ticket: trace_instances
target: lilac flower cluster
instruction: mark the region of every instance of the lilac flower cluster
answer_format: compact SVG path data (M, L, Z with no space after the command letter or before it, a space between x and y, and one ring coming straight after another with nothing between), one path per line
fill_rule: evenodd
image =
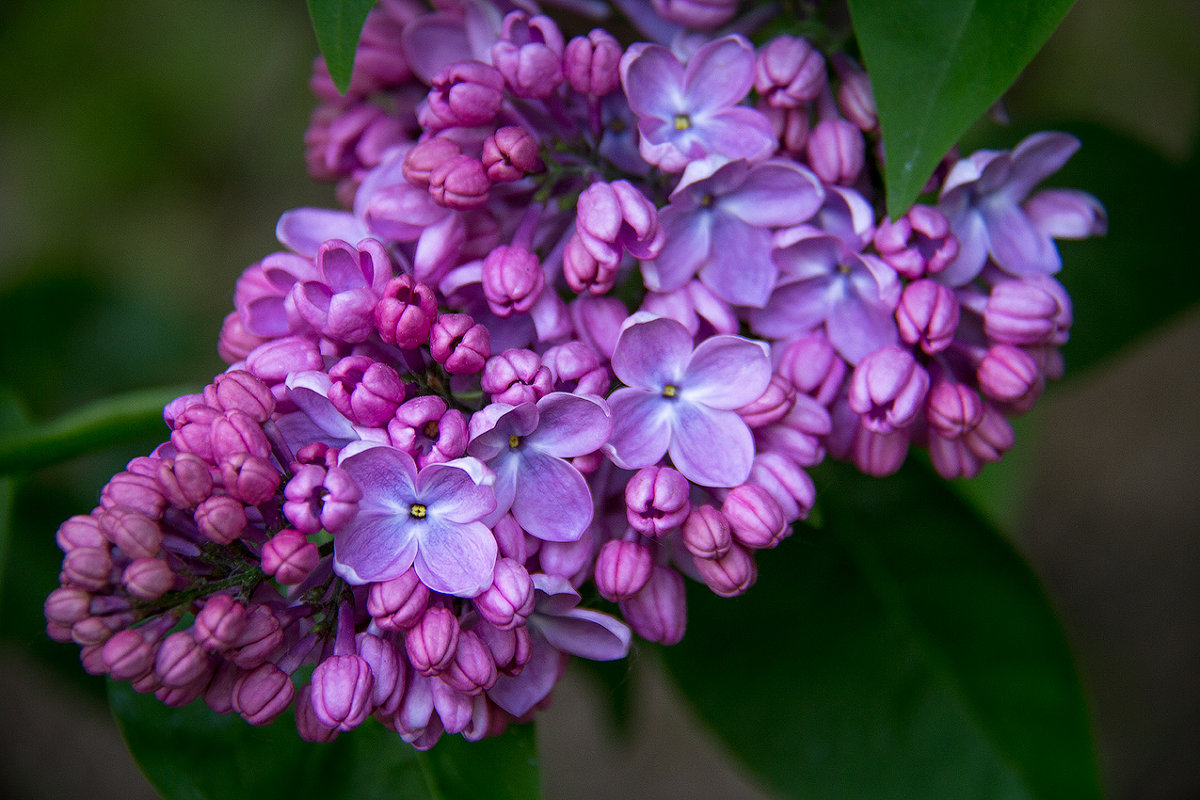
M305 140L311 174L337 183L344 210L295 208L278 221L281 250L244 271L218 343L230 370L165 409L171 439L112 479L92 515L72 517L59 529L63 584L45 602L50 636L81 645L84 664L176 706L202 697L212 709L264 725L292 707L301 736L323 742L374 717L419 748L431 747L443 733L491 736L545 704L570 655L603 660L626 656L633 635L670 645L686 628L685 577L731 597L755 583L757 551L775 547L812 508L816 492L807 472L829 452L879 476L897 469L912 445L926 447L943 476L970 476L1013 445L1008 417L1027 410L1060 366L1071 315L1054 240L1101 233L1104 210L1081 192L1033 189L1078 147L1065 134L1036 134L1009 152L948 159L928 188L940 197L892 222L879 216L870 160L879 136L867 74L843 54L824 55L805 39L781 34L756 46L741 34L702 35L718 25L750 32L756 16L725 0L615 2L652 41L624 45L601 27L571 38L529 2L442 0L431 11L411 0L382 0L368 17L349 92L338 94L319 60L311 83L321 102ZM575 11L608 11L607 3L562 0Z

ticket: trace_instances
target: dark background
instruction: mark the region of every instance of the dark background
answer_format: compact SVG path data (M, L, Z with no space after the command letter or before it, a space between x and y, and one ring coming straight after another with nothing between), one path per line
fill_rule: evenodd
M332 191L306 179L301 140L311 105L305 84L315 44L300 0L174 4L137 0L5 1L0 11L0 391L13 395L30 418L42 421L114 392L179 383L199 386L223 367L215 352L216 335L242 268L278 247L272 233L279 212L299 205L332 205ZM1013 468L987 476L1008 488L1003 521L1046 584L1075 650L1093 712L1105 784L1114 798L1200 798L1200 472L1194 465L1200 441L1200 312L1176 317L1097 367L1054 387L1022 428ZM42 636L41 601L54 584L58 557L52 534L62 518L90 510L106 477L155 443L148 440L33 474L18 486L0 608L0 798L153 798L129 759L103 704L102 685L82 674L74 646L53 644ZM1200 104L1200 7L1191 0L1082 0L1009 97L1013 120L1096 123L1153 151L1148 157L1180 166L1175 187L1128 180L1108 204L1196 210L1195 187L1182 170L1195 153ZM570 672L538 725L547 797L763 797L698 726L657 665L653 650L644 647L631 662L631 710L615 725L608 692L582 671ZM1113 216L1108 244L1132 255L1128 269L1139 273L1196 264L1194 232ZM1085 270L1074 254L1067 248L1066 270Z

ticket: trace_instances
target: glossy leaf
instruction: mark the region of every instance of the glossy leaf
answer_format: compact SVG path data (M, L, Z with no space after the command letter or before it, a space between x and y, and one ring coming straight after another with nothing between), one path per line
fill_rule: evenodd
M902 214L918 195L938 163L961 136L999 98L1038 51L1072 5L1074 0L906 0L900 3L883 0L849 0L854 29L873 85L885 150L885 175L888 211L893 218Z
M318 43L332 79L338 90L344 94L349 87L352 76L355 55L365 19L377 0L306 0Z
M109 682L109 703L133 756L157 791L167 800L218 800L231 797L253 797L259 800L378 800L401 798L408 800L470 800L483 796L516 800L538 796L538 772L532 725L513 727L501 737L474 744L447 736L428 753L419 753L373 720L325 745L301 741L290 714L263 728L251 726L235 715L216 715L199 701L181 709L169 709L152 696L139 695L126 683Z
M774 552L761 553L759 582L745 597L723 601L695 584L689 590L689 629L681 645L663 651L669 667L701 717L748 766L785 797L822 798L1096 798L1100 793L1085 703L1064 636L1033 573L1010 546L925 468L910 466L884 481L865 477L846 467L829 465L819 472L827 525L818 533L804 527Z

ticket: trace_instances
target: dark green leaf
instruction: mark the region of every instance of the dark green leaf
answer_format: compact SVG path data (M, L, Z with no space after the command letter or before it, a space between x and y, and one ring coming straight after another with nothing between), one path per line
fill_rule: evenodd
M132 392L98 401L52 422L11 431L0 432L0 475L18 471L27 471L72 458L103 447L158 433L166 438L167 430L162 419L162 410L166 403L188 391L183 386L167 389L158 388Z
M428 754L419 753L373 720L327 744L310 744L299 739L290 714L263 728L252 727L238 717L215 715L200 701L181 709L169 709L152 696L137 695L128 684L109 682L110 705L134 757L152 784L168 800L221 800L232 797L252 797L261 800L388 800L392 798L450 800L486 797L521 799L538 796L538 771L531 725L515 727L502 736L476 744L464 742L458 737L446 737Z
M3 595L5 568L8 551L8 545L13 529L13 519L16 488L13 477L0 475L0 599ZM0 389L0 431L9 431L18 429L26 424L23 411L16 397L6 390Z
M1100 795L1086 707L1064 635L1034 575L1011 547L926 469L911 465L887 480L866 478L845 467L828 465L819 474L827 526L817 533L803 528L775 552L761 554L759 583L746 596L728 602L694 585L689 593L689 629L682 643L664 652L669 667L700 715L746 764L787 797L820 798L1094 798Z
M356 50L365 20L377 0L306 0L318 43L335 86L344 94L350 86Z
M892 217L900 216L915 199L938 163L965 131L999 98L1038 51L1072 5L1073 0L904 0L849 0L854 29L874 88L886 158L887 206Z

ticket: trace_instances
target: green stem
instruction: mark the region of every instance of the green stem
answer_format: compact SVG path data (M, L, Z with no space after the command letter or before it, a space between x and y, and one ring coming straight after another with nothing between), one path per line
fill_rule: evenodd
M98 449L140 438L159 434L166 439L166 431L162 418L162 409L171 400L189 391L186 387L171 387L136 391L98 401L50 422L0 434L0 475L31 470L68 460Z

